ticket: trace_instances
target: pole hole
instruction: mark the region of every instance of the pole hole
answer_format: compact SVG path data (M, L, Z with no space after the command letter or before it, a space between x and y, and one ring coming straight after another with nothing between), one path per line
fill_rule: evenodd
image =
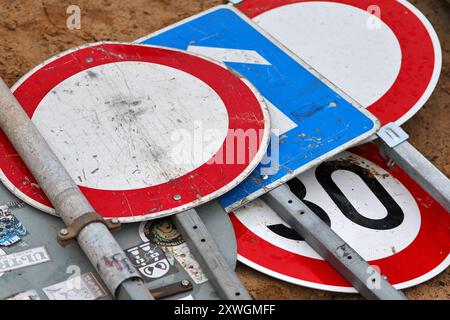
M197 229L198 227L197 226L193 226L193 229Z
M290 205L293 201L292 200L288 200L288 202Z
M201 239L201 242L206 242L206 239Z

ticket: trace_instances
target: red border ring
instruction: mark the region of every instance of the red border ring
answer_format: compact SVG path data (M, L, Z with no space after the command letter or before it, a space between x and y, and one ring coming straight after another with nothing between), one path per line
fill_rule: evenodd
M332 2L350 5L365 11L372 5L378 5L381 10L381 19L393 31L399 42L402 53L402 61L399 73L394 83L386 93L371 105L366 108L381 121L383 125L395 121L399 126L414 115L428 100L437 84L442 66L442 54L438 37L431 24L421 12L411 4L404 0L280 0L268 0L264 1L254 0L247 0L237 7L252 19L270 10L286 5L305 2ZM432 63L423 63L430 61Z
M269 141L270 127L268 110L262 97L252 85L245 79L232 72L223 64L198 55L173 49L145 45L104 42L82 46L59 54L33 69L22 78L12 88L14 94L26 112L31 117L42 99L57 85L72 75L96 66L124 61L148 62L170 66L195 76L212 88L222 99L228 112L229 118L228 134L221 147L214 156L226 153L226 144L231 130L257 130L257 152L252 155L246 153L243 163L228 164L206 163L179 178L158 185L132 190L102 190L79 186L97 212L107 218L118 218L123 222L135 222L157 218L183 211L222 195L245 179L258 164L264 155ZM56 214L49 201L4 134L0 131L0 179L14 194L27 203L48 213ZM175 200L174 195L181 195L181 200Z

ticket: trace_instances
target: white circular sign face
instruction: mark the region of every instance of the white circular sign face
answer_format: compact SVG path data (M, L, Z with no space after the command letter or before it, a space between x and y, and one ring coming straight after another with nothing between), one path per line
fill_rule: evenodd
M82 71L66 79L50 91L39 104L32 119L73 178L80 186L106 190L125 190L143 188L163 183L193 171L208 161L220 148L227 135L229 118L226 107L217 93L205 83L190 74L168 66L134 61L128 61L112 64L105 64ZM189 144L176 144L178 135L184 134L192 138L196 133L201 134L200 130L217 133L203 146L204 141L199 140L201 154L195 157L178 158L178 154L191 154L193 146Z
M303 0L268 0L263 2L256 0L246 0L238 8L295 54L304 60L322 75L371 112L384 124L395 122L400 125L409 119L424 105L436 86L441 69L442 58L439 40L431 24L413 5L404 0L391 1L373 0L325 0L321 1Z
M397 288L403 288L423 282L445 269L449 265L450 238L448 213L416 184L399 168L389 169L385 167L387 160L382 158L375 145L367 144L344 152L313 169L288 182L291 191L299 198L365 259L378 268ZM256 200L233 213L231 217L237 238L239 260L244 263L262 272L286 281L315 288L343 292L355 292L353 288L268 206L262 200Z
M124 222L133 222L157 218L184 211L222 195L245 179L258 165L265 153L269 141L270 125L268 110L262 97L247 80L229 70L226 65L194 54L167 48L135 44L99 43L73 49L48 60L24 76L13 88L14 95L37 127L68 172L97 212L105 218L117 218ZM51 213L55 213L50 203L6 137L0 133L0 179L15 195L36 208Z

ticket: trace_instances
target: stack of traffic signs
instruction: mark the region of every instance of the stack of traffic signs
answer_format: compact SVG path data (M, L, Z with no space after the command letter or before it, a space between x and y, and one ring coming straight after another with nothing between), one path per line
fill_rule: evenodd
M197 239L182 227L182 235L170 219L155 219L180 214L199 206L197 210L232 269L236 259L260 271L289 282L320 289L354 293L354 288L326 262L259 197L286 182L292 192L380 273L399 289L425 282L449 265L449 217L446 210L400 168L390 165L371 140L381 126L393 122L400 125L415 113L429 97L439 77L441 58L437 37L428 21L406 1L332 1L272 0L263 2L246 0L238 8L219 6L138 40L136 44L102 43L80 47L51 58L28 73L11 90L95 210L105 218L115 218L128 225L115 237L150 289L162 298L221 298L220 281L207 271L208 263L198 248L210 239ZM0 298L12 296L57 299L94 299L108 296L95 270L74 248L63 249L50 239L62 225L56 218L24 214L34 208L55 215L51 204L6 137L0 135L0 180L18 198L30 206L24 206L4 189L5 215L14 225L13 232L2 236L2 271L21 270L22 277L12 272L5 276L10 285L0 288ZM11 262L16 255L26 255L28 249L43 258L13 268ZM66 285L67 274L74 265L83 284L81 289ZM40 276L49 272L49 267L55 275L52 283ZM225 243L234 242L232 226L237 240L237 247ZM219 196L222 208L213 200Z

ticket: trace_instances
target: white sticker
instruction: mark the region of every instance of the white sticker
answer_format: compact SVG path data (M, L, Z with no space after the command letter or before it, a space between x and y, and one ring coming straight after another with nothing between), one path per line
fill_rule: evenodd
M92 273L87 273L80 276L74 277L60 283L44 288L43 290L50 300L94 300L106 296L107 294L106 290L100 284Z
M22 292L14 295L6 299L7 300L41 300L38 294L35 290L27 290L29 291Z
M31 266L50 261L51 260L45 247L42 246L40 247L33 248L19 252L6 255L0 255L0 273L18 269Z

